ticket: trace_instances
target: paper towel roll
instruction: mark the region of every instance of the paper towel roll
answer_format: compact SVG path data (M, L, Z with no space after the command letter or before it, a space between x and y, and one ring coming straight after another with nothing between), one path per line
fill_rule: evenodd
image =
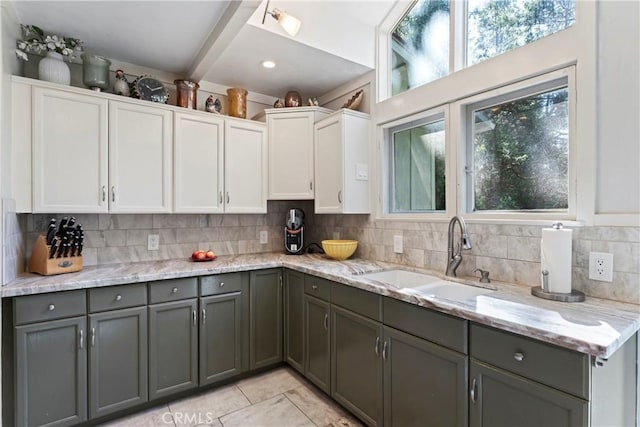
M548 278L548 288L544 291L559 293L571 293L572 261L572 230L563 229L561 223L559 228L546 228L542 229L541 247L541 269L549 271Z

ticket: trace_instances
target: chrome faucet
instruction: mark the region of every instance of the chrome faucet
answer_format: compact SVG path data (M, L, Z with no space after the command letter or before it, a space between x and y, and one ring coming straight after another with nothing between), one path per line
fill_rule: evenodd
M449 223L448 232L448 260L445 275L456 277L456 271L462 261L462 257L461 253L463 249L468 250L472 249L471 241L468 235L465 221L462 217L454 216ZM454 227L457 222L459 226L461 235L454 254Z

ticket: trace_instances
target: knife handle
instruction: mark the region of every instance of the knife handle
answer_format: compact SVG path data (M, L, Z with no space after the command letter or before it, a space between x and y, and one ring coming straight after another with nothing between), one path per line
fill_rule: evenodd
M57 238L54 238L51 244L49 252L49 259L54 258L55 252L56 254L57 242Z

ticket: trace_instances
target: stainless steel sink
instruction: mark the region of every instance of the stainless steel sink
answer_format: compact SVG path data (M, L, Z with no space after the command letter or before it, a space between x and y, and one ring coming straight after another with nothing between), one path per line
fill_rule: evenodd
M491 289L454 282L437 277L406 270L398 269L394 269L362 274L361 277L378 281L391 285L409 293L425 297L446 299L462 301L472 299L478 296L488 294L495 291Z

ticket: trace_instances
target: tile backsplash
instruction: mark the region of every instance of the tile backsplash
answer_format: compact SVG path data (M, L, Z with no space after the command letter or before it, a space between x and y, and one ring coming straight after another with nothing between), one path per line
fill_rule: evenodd
M447 258L447 223L379 220L367 215L313 215L313 201L268 201L268 213L251 215L161 214L91 214L75 215L85 230L85 248L82 260L85 266L130 262L171 259L188 257L193 250L210 248L220 255L283 251L283 230L286 211L293 207L301 207L306 213L306 244L331 237L335 231L343 238L360 240L356 256L444 272ZM640 304L640 227L573 227L573 288L592 296ZM490 279L536 287L540 282L540 248L541 226L507 225L469 223L468 228L474 249L463 252L463 261L458 270L459 276L475 276L474 269L490 270ZM61 214L5 214L5 284L23 271L37 235L43 232L50 217L63 218ZM614 253L613 283L588 280L589 251ZM148 234L160 234L160 247L158 251L147 251ZM395 235L403 235L403 254L397 254L392 250ZM259 235L265 229L268 233L268 244L260 244Z
M339 231L341 238L360 240L356 256L382 261L398 263L414 267L424 268L444 273L447 261L447 222L422 222L377 220L367 215L316 215L314 220L316 236L329 236ZM572 287L592 296L633 303L640 304L640 227L573 227L572 256L573 272ZM540 286L540 243L542 226L503 225L470 223L468 229L473 246L470 251L463 251L463 261L458 270L458 276L479 276L473 272L476 268L490 271L490 279L529 286ZM589 256L590 251L612 253L614 258L613 283L590 280L588 276ZM396 235L403 235L403 254L396 254L393 250L393 240Z

